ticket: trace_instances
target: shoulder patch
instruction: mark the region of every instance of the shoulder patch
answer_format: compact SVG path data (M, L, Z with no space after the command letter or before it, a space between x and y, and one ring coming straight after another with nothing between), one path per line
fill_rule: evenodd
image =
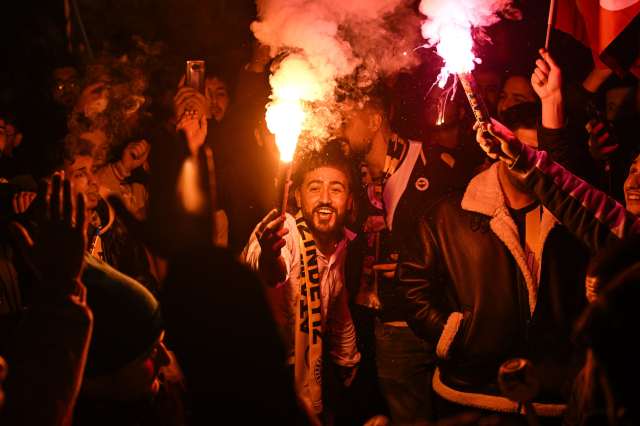
M422 177L418 179L415 184L416 188L420 191L424 191L429 187L429 183L427 179L424 177Z

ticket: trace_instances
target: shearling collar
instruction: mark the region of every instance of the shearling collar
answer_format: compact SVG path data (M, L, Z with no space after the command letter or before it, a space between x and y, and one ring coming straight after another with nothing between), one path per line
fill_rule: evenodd
M495 235L506 245L516 261L526 281L529 297L530 313L533 314L537 299L537 294L540 278L540 271L543 266L540 258L539 261L540 269L534 278L527 265L527 257L521 245L517 227L510 215L506 205L504 194L499 178L498 172L500 163L498 161L489 169L473 178L469 184L462 200L461 207L465 210L482 214L491 217L490 226ZM544 206L540 231L541 251L541 258L545 241L551 230L559 222Z

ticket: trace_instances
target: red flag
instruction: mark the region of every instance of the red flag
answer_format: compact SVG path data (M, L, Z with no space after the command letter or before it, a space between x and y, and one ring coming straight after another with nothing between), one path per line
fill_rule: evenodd
M630 71L640 79L640 0L556 0L555 20L552 27L569 34L591 49L596 68L610 68L621 75L626 75Z

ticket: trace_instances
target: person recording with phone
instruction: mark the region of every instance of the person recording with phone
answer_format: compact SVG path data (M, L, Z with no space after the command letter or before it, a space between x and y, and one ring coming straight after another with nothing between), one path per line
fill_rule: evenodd
M200 92L184 83L189 79L185 77L174 99L174 107L171 122L175 124L186 111L197 111L198 118L204 115L207 121L207 135L203 146L210 148L214 160L217 196L219 208L225 212L228 220L228 248L239 254L249 239L256 223L266 216L271 207L272 191L265 188L265 182L275 180L276 168L271 174L271 159L264 155L264 138L256 138L256 130L261 137L261 120L264 120L264 106L268 101L270 91L267 66L271 59L268 46L255 41L252 59L239 72L233 99L229 97L228 83L232 79L219 71L214 64L204 60L204 90Z

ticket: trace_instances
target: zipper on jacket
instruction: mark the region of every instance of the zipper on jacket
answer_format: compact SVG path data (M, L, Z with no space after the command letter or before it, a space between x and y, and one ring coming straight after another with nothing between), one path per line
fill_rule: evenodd
M521 315L523 322L521 323L524 327L524 339L520 339L521 344L520 349L520 356L526 358L528 357L530 346L530 341L531 315L529 303L529 294L524 277L518 268L518 285L520 290L519 293L520 297L519 304Z

